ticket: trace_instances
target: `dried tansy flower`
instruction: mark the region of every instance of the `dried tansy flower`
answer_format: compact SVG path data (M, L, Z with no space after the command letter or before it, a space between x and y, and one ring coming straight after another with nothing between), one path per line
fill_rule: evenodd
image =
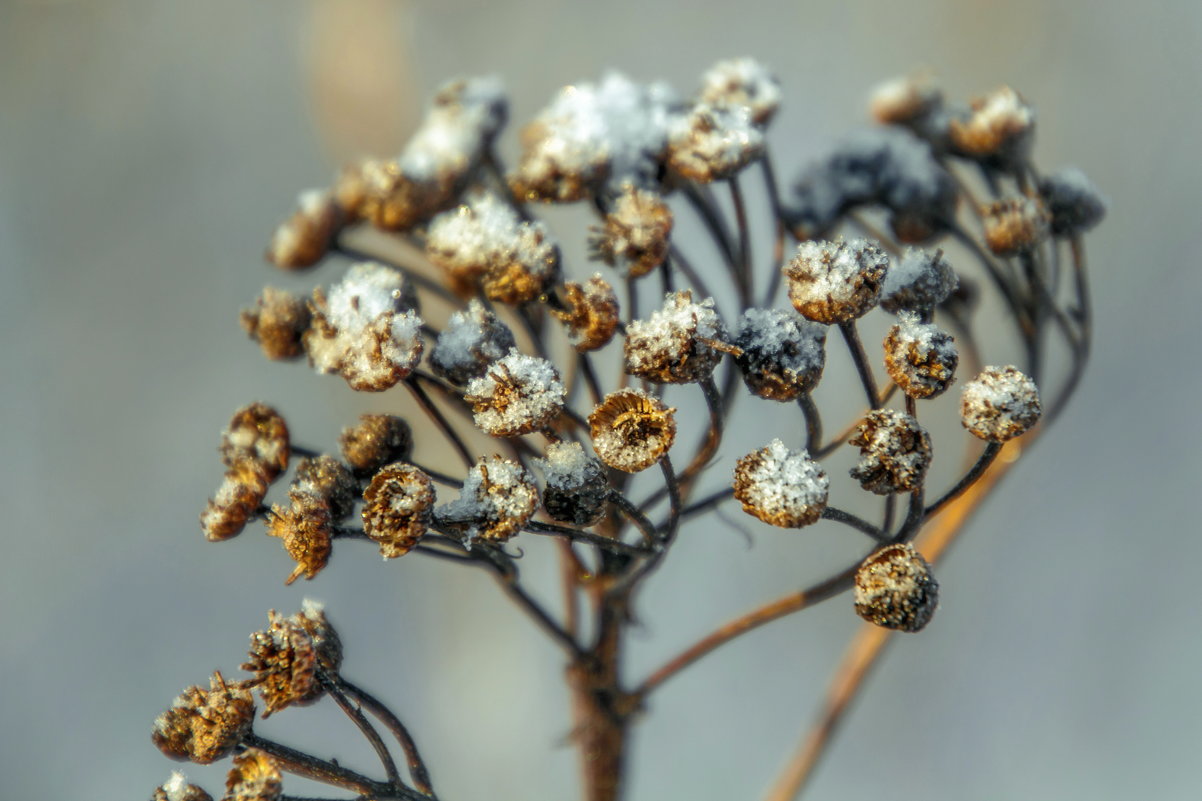
M963 426L974 436L987 441L1003 442L1023 434L1038 422L1042 412L1038 390L1033 380L1013 366L996 367L987 366L982 373L964 386L961 398L961 418Z
M636 320L628 323L624 349L626 370L629 374L660 383L689 383L709 378L721 358L722 351L730 349L724 342L726 331L714 307L714 299L708 298L699 303L693 302L692 293L688 290L666 294L663 308L652 313L650 320Z
M774 439L768 446L743 457L737 462L734 474L734 495L742 503L744 511L771 525L789 528L801 528L819 520L827 504L829 477L819 464L811 459L805 450L797 451L790 450L778 439Z
M266 630L253 633L247 662L240 667L256 675L244 685L257 688L265 704L264 718L291 705L302 706L310 704L322 697L325 691L318 675L319 670L336 673L341 663L342 651L338 635L328 623L320 605L306 600L301 613L285 618L273 610L268 613L270 624Z
M587 352L603 347L613 338L619 321L619 307L613 288L597 273L583 285L575 282L565 282L564 287L564 311L552 310L553 314L565 323L570 341L578 352Z
M453 313L437 340L431 354L430 363L434 372L453 384L464 385L472 379L483 375L489 366L500 359L515 347L516 342L511 329L484 307L479 300L472 299L466 309Z
M1003 86L988 95L973 102L971 115L965 120L951 119L949 133L952 143L963 153L974 157L1012 158L1025 156L1030 146L1035 119L1034 110L1010 87Z
M944 302L959 285L959 279L940 249L933 252L911 247L906 249L901 259L890 267L883 283L880 304L885 311L896 313L904 310L921 312L932 309Z
M325 454L316 457L304 458L298 463L294 480L290 490L290 497L300 494L310 494L325 501L329 506L332 519L336 521L342 520L351 513L358 493L358 487L354 477L346 466L331 456Z
M656 398L640 390L624 389L607 395L588 417L594 451L605 464L615 469L630 473L639 472L658 462L673 444L676 431L674 408L669 408Z
M385 559L397 558L411 551L425 534L430 522L436 495L432 480L421 470L408 464L393 464L382 469L374 476L364 495L365 504L362 513L364 532L369 538L378 543L381 553Z
M201 527L209 541L222 541L238 535L263 502L270 483L266 472L261 464L248 459L237 463L226 472L225 478L215 497L209 501L200 518Z
M565 401L565 389L554 366L548 360L522 354L512 349L507 356L494 364L483 377L472 380L469 384L464 399L473 406L475 424L489 434L498 437L525 434L549 426L559 415Z
M1037 198L1019 197L993 203L984 211L985 243L993 253L1000 256L1012 256L1034 248L1047 238L1050 232L1050 215Z
M929 75L921 74L895 78L881 84L873 90L870 101L870 112L877 122L884 124L909 124L935 111L942 104L942 94Z
M252 461L259 465L271 481L287 468L290 452L289 432L283 417L272 407L256 402L240 409L235 413L227 429L223 432L220 450L223 462L229 467L233 467L244 461Z
M173 772L169 780L155 790L150 801L213 801L212 797L199 786L188 783L185 776L179 772Z
M1051 230L1055 236L1071 236L1083 233L1097 225L1105 215L1107 203L1097 188L1081 170L1072 167L1062 169L1041 178L1039 189L1042 200L1051 217Z
M532 475L516 462L497 456L482 459L467 472L459 498L435 510L435 519L438 524L462 532L467 545L475 538L493 542L504 542L518 533L539 508L539 494Z
M739 107L747 109L753 123L762 126L767 125L781 104L781 90L779 81L764 65L752 58L740 58L720 61L713 65L702 77L701 101L716 106Z
M227 775L226 793L222 801L279 801L283 794L282 779L280 770L266 753L258 749L251 748L234 757L234 766Z
M273 360L285 360L295 358L303 354L302 336L310 323L311 315L305 301L289 292L270 287L265 287L254 308L242 310L240 318L242 327L252 339L258 341L265 356Z
M861 457L857 465L850 470L850 475L859 481L864 489L880 495L913 491L922 487L932 456L930 435L911 416L891 409L878 409L870 412L860 424L849 444L861 448Z
M201 764L208 764L229 755L250 732L254 716L254 703L249 691L235 684L227 684L218 671L210 680L210 689L206 691L197 686L188 687L173 703L171 708L156 718L152 733L152 741L168 757L178 760L189 760Z
M803 319L793 313L772 309L753 309L745 310L739 321L733 344L742 352L735 359L743 373L744 381L751 392L761 397L783 402L794 400L812 390L821 378L825 363L825 349L826 327Z
M549 444L544 458L534 460L545 476L545 489L542 497L544 509L553 519L582 526L593 525L603 515L610 490L602 465L598 460L586 454L579 443L566 441Z
M684 178L702 183L707 183L728 178L762 155L764 147L763 133L753 120L750 108L719 106L703 102L697 104L690 112L673 119L669 135L668 164L671 169Z
M847 241L807 241L800 244L796 254L782 269L787 279L790 300L799 313L810 320L828 325L849 322L862 316L876 306L889 265L889 257L881 250L863 238Z
M639 277L652 271L664 263L668 255L670 236L673 225L673 216L669 206L658 193L626 184L614 202L602 225L590 229L589 244L593 257L617 268L629 277Z
M899 317L899 322L891 327L884 340L885 364L888 374L907 396L917 399L931 398L942 394L951 383L958 361L958 352L951 336L934 325L921 323L919 316L904 311Z
M267 252L267 259L276 266L287 269L299 269L314 265L325 256L343 221L343 213L331 194L323 191L313 190L301 194L298 200L298 210L291 218L276 229Z
M862 562L855 575L855 609L858 615L871 623L885 628L907 632L918 632L929 623L938 606L938 586L925 559L909 544L892 544L879 549Z
M397 416L378 414L364 414L357 425L343 429L339 440L343 457L357 476L371 475L386 464L407 460L412 453L413 441L410 425Z
M332 550L333 522L329 505L325 500L309 494L293 495L290 507L274 505L267 519L267 532L271 536L280 538L289 556L298 563L284 583L290 584L302 575L311 580L327 563Z

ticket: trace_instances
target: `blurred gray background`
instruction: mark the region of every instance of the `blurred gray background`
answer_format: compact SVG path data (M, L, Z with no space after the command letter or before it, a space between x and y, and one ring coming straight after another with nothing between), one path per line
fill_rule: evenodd
M1202 733L1198 499L1202 486L1197 307L1202 291L1197 252L1202 4L1194 2L747 2L233 2L181 3L0 1L0 275L3 555L0 572L0 799L142 799L175 768L149 744L150 723L180 690L218 668L232 674L269 607L291 614L305 595L324 600L348 647L346 674L390 701L419 736L443 798L527 801L576 797L559 655L507 607L487 577L411 557L385 566L369 549L348 544L316 581L283 587L291 563L258 528L223 546L203 543L195 518L222 475L214 446L232 410L254 398L277 404L301 440L326 449L360 410L410 407L402 397L362 398L298 365L266 364L237 327L237 312L267 282L301 291L336 278L336 269L302 277L276 275L259 256L299 190L324 183L349 157L397 152L433 88L451 76L496 72L511 89L515 124L535 113L559 86L617 67L638 79L665 78L686 94L716 59L752 54L779 72L787 100L769 138L786 177L840 133L865 121L865 95L880 79L930 66L952 97L967 98L1009 82L1040 110L1036 161L1047 170L1070 162L1084 168L1111 199L1110 219L1089 238L1097 316L1095 356L1076 402L991 499L940 570L944 608L925 633L896 642L816 776L812 799L1105 799L1195 797L1202 791L1195 758ZM762 630L664 687L636 734L631 799L757 799L808 723L845 642L858 625L845 598ZM752 542L714 517L692 528L642 600L646 619L630 655L635 677L733 613L792 589L862 547L843 531L814 530L798 540L756 528ZM290 711L263 724L262 732L371 768L370 755L346 723L320 708ZM742 427L722 454L728 462L783 429ZM546 543L530 543L527 567L533 577L554 575ZM183 769L218 794L224 767Z

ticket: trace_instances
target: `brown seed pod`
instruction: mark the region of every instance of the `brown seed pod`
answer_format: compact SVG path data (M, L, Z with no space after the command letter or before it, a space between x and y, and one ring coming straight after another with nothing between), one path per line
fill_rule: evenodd
M362 193L359 206L360 215L379 229L387 231L399 231L408 229L437 212L448 193L446 187L439 186L436 182L415 180L405 175L397 161L368 160L361 166Z
M1037 423L1042 413L1038 390L1033 380L1013 366L996 367L988 366L974 379L964 386L961 398L961 419L964 426L971 434L986 441L1003 442L1023 434Z
M972 112L965 120L953 117L950 121L948 133L951 141L960 152L978 158L1002 158L1007 159L1025 156L1031 145L1035 119L1034 110L1010 87L1004 86L972 102Z
M332 519L336 521L342 520L352 512L358 493L358 486L353 475L347 467L333 457L325 454L314 457L301 459L298 463L294 480L290 490L290 498L299 493L312 494L328 503Z
M919 317L911 313L902 312L899 323L891 327L883 343L886 369L891 378L908 397L919 399L936 397L944 392L952 382L958 362L958 352L951 336L934 325L921 323Z
M267 519L267 532L271 536L280 538L289 556L298 563L284 583L290 584L302 575L309 579L314 578L327 563L332 551L333 523L329 505L325 500L309 494L300 494L293 497L290 507L274 505Z
M381 553L385 559L396 558L409 552L425 534L429 525L435 500L435 491L431 478L418 468L405 464L393 464L382 469L374 476L364 495L365 504L362 513L364 533L379 545Z
M997 202L987 207L984 213L984 236L986 244L994 254L1006 257L1026 252L1037 246L1050 235L1051 217L1038 198L1018 197Z
M237 684L227 684L219 671L210 679L210 689L206 691L197 686L188 687L173 703L171 708L156 718L152 732L152 742L168 757L178 760L190 760L199 764L207 764L230 755L251 730L255 710L250 691Z
M890 409L879 409L869 412L848 443L861 449L861 457L857 465L850 470L850 475L859 481L864 489L880 495L913 491L922 487L932 456L931 441L927 432L909 415Z
M774 439L768 446L743 457L737 462L734 474L734 495L742 503L744 511L771 525L788 528L800 528L814 523L819 520L827 504L829 485L829 478L819 464L811 459L805 450L797 451L790 450L778 439Z
M285 618L272 611L268 612L270 624L267 630L252 633L248 661L240 667L256 675L244 685L257 688L265 704L264 718L291 705L304 706L313 703L324 695L324 689L317 675L319 667L336 674L342 658L340 639L326 621L320 606L307 602L301 613Z
M344 214L330 192L314 190L303 193L298 200L298 209L292 217L276 229L266 255L267 260L278 267L291 270L309 267L317 263L326 255L333 240L344 222Z
M745 107L720 106L702 102L697 104L687 113L674 118L669 129L668 166L675 173L686 179L703 183L730 178L762 154L764 147L763 133L753 120L750 109Z
M553 519L581 526L594 525L603 515L610 491L603 467L598 460L586 454L579 443L564 441L550 444L546 450L545 458L534 460L545 476L545 487L542 498L544 509Z
M909 544L890 544L876 551L861 563L855 574L855 610L860 617L878 626L911 633L919 631L929 623L938 606L938 586L925 559Z
M937 110L942 103L942 93L934 83L930 75L919 74L895 78L881 84L872 91L870 102L870 110L874 119L880 124L910 124Z
M280 770L266 753L256 748L250 748L233 758L234 767L227 773L226 794L221 801L279 801L283 794L282 779Z
M635 473L645 469L659 461L672 445L676 432L675 409L667 407L655 397L636 389L624 389L607 395L588 417L594 451L607 466L626 472Z
M283 417L272 407L256 402L242 408L235 413L222 437L220 451L223 463L232 468L244 461L253 461L259 465L271 481L287 468L290 453L289 432Z
M901 259L889 269L883 284L880 305L884 310L895 314L902 311L920 312L934 308L945 301L959 287L959 279L940 250L928 251L916 248L907 248Z
M476 425L491 436L504 437L524 434L550 426L563 409L566 391L553 364L545 359L521 354L515 348L504 358L494 364L484 376L471 380L463 399L472 405Z
M660 383L690 383L710 377L721 358L722 352L731 349L724 344L726 330L714 307L714 299L708 298L699 303L693 302L691 291L667 293L663 306L652 314L649 320L634 320L627 325L624 352L626 373Z
M796 254L782 269L787 279L790 300L800 314L810 320L828 325L849 322L863 316L876 305L889 265L888 255L865 239L855 239L848 241L808 241L800 243Z
M553 314L565 323L570 341L578 352L586 352L601 348L613 338L619 321L619 306L613 287L597 273L582 285L575 282L565 282L564 287L564 300L565 310L552 310Z
M645 275L663 264L668 255L670 236L673 225L673 216L669 206L658 193L626 184L613 204L602 225L591 227L589 238L590 256L618 269L628 277L636 278Z
M226 473L225 478L215 497L209 501L200 518L201 527L209 541L217 542L232 538L241 532L263 502L269 487L268 475L259 462L245 460L236 464Z
M250 337L258 342L266 358L274 360L285 360L297 358L304 353L302 341L303 334L310 324L311 315L305 301L289 292L266 286L252 309L244 309L240 316L240 324Z
M459 498L435 510L435 520L439 525L461 532L468 547L475 538L493 542L503 542L516 535L539 508L539 494L532 475L515 461L496 456L482 459L467 472Z
M430 364L436 374L454 384L465 385L473 378L482 376L492 364L503 357L517 345L511 329L502 322L478 300L473 298L464 309L453 313L440 334L431 353Z
M747 109L753 123L760 126L767 125L781 104L781 89L779 81L766 66L751 58L739 58L716 62L702 77L702 88L699 96L702 101L716 106L741 107Z
M813 390L821 378L825 364L825 349L826 327L803 319L794 313L781 310L752 308L744 311L738 322L733 344L742 352L735 359L742 372L745 383L751 392L757 396L782 402L792 401Z
M357 425L343 429L339 440L343 457L358 477L372 475L384 465L399 461L407 461L412 452L413 444L411 428L403 419L391 415L375 414L364 414Z

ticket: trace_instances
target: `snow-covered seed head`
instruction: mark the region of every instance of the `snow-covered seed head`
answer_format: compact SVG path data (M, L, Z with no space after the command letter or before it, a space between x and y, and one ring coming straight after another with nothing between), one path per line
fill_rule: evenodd
M257 402L241 408L234 414L227 429L223 432L220 450L223 463L232 468L244 461L255 462L270 482L287 468L290 453L289 432L283 417L272 407Z
M403 174L399 163L394 160L367 160L361 166L361 188L362 194L358 210L363 219L380 229L387 231L399 231L409 229L437 211L441 194L436 186L431 183L415 181Z
M341 169L335 179L331 191L336 203L340 207L348 222L357 221L363 219L363 208L366 197L367 186L364 175L364 171L367 167L369 161L365 159Z
M790 450L777 438L768 445L739 459L734 472L734 495L742 503L744 511L771 525L788 528L802 528L819 520L827 504L829 485L829 478L820 465L809 457L808 452Z
M340 436L341 453L356 475L363 476L371 475L385 465L394 462L407 460L411 454L413 445L411 428L403 419L391 415L373 414L364 414L357 425L343 429Z
M1038 390L1033 380L1013 366L994 367L988 366L963 388L960 407L962 424L974 436L987 441L1004 442L1023 434L1037 423L1042 412Z
M912 247L906 249L901 259L888 270L882 288L880 304L883 309L895 314L903 310L921 312L932 309L947 299L959 284L959 279L941 250L929 251Z
M298 357L303 353L302 336L310 323L311 315L305 301L289 292L266 286L253 308L245 309L240 314L240 324L250 337L258 342L265 356L273 360L286 360Z
M294 479L289 491L290 498L300 494L311 494L323 500L329 505L331 516L334 521L342 520L352 512L358 493L358 486L353 475L347 467L332 456L323 454L315 457L307 457L298 462Z
M606 396L588 417L594 451L605 464L612 468L630 473L639 472L658 462L672 445L676 434L675 409L667 407L655 397L636 389L623 389Z
M708 298L698 303L693 302L692 293L688 290L666 294L663 308L652 313L650 320L636 320L628 323L624 348L626 373L659 383L690 383L708 378L720 360L722 352L730 348L724 344L726 331L714 307L714 299Z
M282 773L268 754L256 748L250 748L233 757L233 767L227 774L226 793L222 801L279 801L283 796Z
M973 102L971 114L966 119L952 118L949 123L949 134L951 141L958 150L967 155L980 158L1011 158L1024 156L1030 147L1035 121L1035 111L1011 87L1003 86Z
M492 364L507 354L517 344L510 328L484 307L480 301L472 299L465 310L454 312L439 336L431 354L430 362L434 373L456 385L465 385L472 379L482 376Z
M879 85L872 91L870 101L870 111L874 119L881 124L909 124L924 117L939 108L942 102L942 94L930 74L918 74L894 78Z
M178 760L190 760L199 764L208 764L231 754L251 730L255 710L251 692L237 684L227 684L219 672L214 672L207 691L198 686L189 687L175 699L171 707L156 718L152 732L152 742L168 757Z
M525 355L514 350L490 367L484 376L472 380L463 399L472 405L476 425L492 436L504 437L524 434L550 426L562 410L566 392L555 367L546 359Z
M909 415L890 409L879 409L869 412L848 443L861 449L861 457L858 463L850 472L851 477L858 480L864 489L879 495L914 491L922 487L932 458L931 440L928 433Z
M658 193L626 184L614 202L602 225L590 228L589 243L591 255L630 277L639 277L652 271L664 263L669 252L669 240L673 224L673 215L669 206Z
M151 801L213 801L212 797L199 786L188 783L185 776L179 772L173 772L169 780L155 790L151 797Z
M290 506L273 505L271 513L267 517L267 533L271 536L280 538L287 553L298 565L285 581L289 585L303 574L308 579L314 578L327 563L332 551L333 522L329 505L325 500L309 494L292 495Z
M601 462L586 454L579 443L565 441L549 444L544 458L536 459L535 463L544 474L545 486L542 498L544 510L554 519L580 526L588 526L597 522L604 513L610 490Z
M536 512L539 505L539 494L532 475L518 463L498 456L482 459L467 472L459 498L435 510L435 520L438 525L461 532L468 546L476 538L493 542L504 542L517 534Z
M745 108L755 124L763 126L769 122L780 106L782 94L780 84L775 75L764 65L752 58L739 58L717 62L702 77L701 101L715 106L738 107Z
M435 499L435 490L430 477L421 470L410 465L397 463L383 468L374 476L363 496L365 503L362 513L365 534L377 543L384 558L389 559L402 556L412 550L428 530Z
M1051 217L1041 202L1037 199L1023 196L1000 201L988 206L984 211L985 243L994 254L1001 256L1012 256L1033 249L1049 236Z
M224 479L214 498L210 500L200 516L201 527L209 541L221 541L234 537L242 531L249 520L257 511L266 496L270 480L261 463L245 460L237 463L226 472Z
M780 310L752 308L745 311L738 322L733 344L742 352L736 358L747 387L757 396L782 402L794 400L812 390L821 378L825 363L825 349L826 327L803 319L795 314Z
M789 297L797 311L810 320L827 325L852 321L864 315L876 305L890 264L888 255L866 239L840 240L834 241L805 241L800 244L796 254L782 269L788 280Z
M571 343L578 352L585 352L601 348L613 338L619 321L619 308L616 295L611 285L597 273L583 284L567 281L564 286L563 310L552 310L553 314L564 322Z
M244 685L257 688L265 705L264 718L289 706L304 706L315 702L325 694L317 673L320 668L336 674L342 659L341 641L336 632L328 623L319 606L307 602L303 611L286 618L270 610L268 628L251 634L247 662L240 667L256 675Z
M674 119L669 130L668 164L671 170L686 179L704 183L730 178L747 165L762 155L764 147L763 133L753 120L749 108L718 106L703 102L693 107L691 111Z
M881 627L913 633L919 631L928 624L938 607L938 586L925 559L910 544L890 544L876 551L862 562L856 572L854 597L856 613L865 620Z
M945 391L953 379L958 360L958 352L951 336L934 325L922 323L917 315L909 312L901 312L898 323L891 327L884 340L885 364L889 376L907 396L917 399L936 397Z
M278 267L291 270L309 267L315 264L325 256L344 219L343 212L330 192L311 190L301 194L298 199L298 209L290 219L279 226L274 233L266 255L267 260Z
M1081 170L1076 168L1064 168L1044 177L1040 182L1039 188L1042 199L1051 216L1051 230L1055 236L1071 236L1083 233L1098 224L1105 215L1107 204L1099 190Z
M352 265L340 283L330 289L328 296L320 289L315 289L310 306L314 322L306 333L304 343L311 363L319 373L339 373L356 391L384 391L407 377L420 361L423 349L421 333L422 320L411 307L413 301L403 276L400 272L380 264L368 262Z

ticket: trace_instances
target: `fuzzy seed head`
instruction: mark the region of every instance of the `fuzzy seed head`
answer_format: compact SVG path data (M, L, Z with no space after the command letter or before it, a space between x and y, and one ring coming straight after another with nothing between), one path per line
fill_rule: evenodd
M1017 197L991 204L985 211L985 243L995 255L1007 257L1030 251L1047 238L1050 232L1051 217L1039 199L1024 197Z
M558 416L563 407L566 391L554 366L546 359L524 355L514 349L505 357L494 364L483 377L471 380L464 398L473 407L475 424L490 435L501 437L521 435L548 427Z
M766 66L751 58L739 58L717 62L702 77L701 101L714 106L746 109L753 123L760 126L767 125L780 106L782 95L779 80Z
M190 760L199 764L208 764L229 755L250 732L255 710L250 691L237 684L227 684L220 673L216 671L210 681L210 689L206 691L198 686L189 687L175 699L170 709L157 717L152 732L152 742L168 757L178 760Z
M921 488L932 459L931 440L928 433L909 415L890 409L878 409L870 412L860 424L848 444L860 447L861 457L858 463L850 472L851 477L858 480L864 489L879 495L916 491Z
M594 451L608 467L630 473L639 472L658 462L671 446L676 435L675 409L667 407L655 397L636 389L624 389L607 395L588 417Z
M958 361L958 352L951 336L934 325L921 323L919 316L904 311L899 317L900 322L891 327L884 340L885 366L891 378L907 396L917 399L931 398L942 394L952 382Z
M324 695L324 689L317 674L319 669L335 675L341 665L342 651L340 639L328 622L320 606L307 601L303 611L285 619L273 610L269 612L269 628L251 634L248 660L241 668L256 675L243 684L257 688L265 704L264 718L289 706L303 706L313 703Z
M296 494L291 497L291 506L274 505L267 519L267 533L271 536L280 538L287 553L298 564L284 583L289 585L303 574L308 580L314 578L327 563L332 551L333 522L329 505L325 500L309 494Z
M852 321L868 313L877 303L890 263L888 255L865 239L841 240L834 241L808 241L800 243L796 255L782 268L788 281L789 297L797 311L809 320L828 325Z
M364 533L379 545L382 556L387 559L400 557L412 550L428 530L436 495L432 480L421 470L411 465L399 463L382 468L373 478L363 496L365 504L362 513Z
M228 471L215 497L209 501L200 518L201 527L209 541L217 542L232 538L241 532L249 520L257 511L265 498L270 482L268 475L260 463L248 459L237 463Z
M701 101L687 114L676 117L671 124L669 136L668 165L676 173L689 180L706 183L729 178L762 155L764 147L763 133L754 121L749 108L740 106L719 106Z
M453 313L439 336L430 358L431 367L437 375L456 385L466 385L471 379L483 376L489 367L517 345L512 331L476 299L472 299L466 309Z
M280 770L266 753L251 747L233 758L234 767L227 773L226 794L221 801L279 801L283 794L282 779Z
M280 268L292 270L301 269L314 265L326 255L333 240L344 222L344 214L331 193L318 190L311 190L301 194L298 200L298 209L290 219L278 227L274 233L266 255L268 261Z
M869 622L885 628L907 632L918 632L929 623L938 606L938 584L931 574L929 564L910 544L892 544L879 549L862 562L855 575L855 610L858 615Z
M373 414L364 414L357 425L343 429L340 436L340 444L343 457L356 475L361 477L371 475L385 465L394 462L407 460L412 453L413 443L411 428L403 419L391 415Z
M761 397L782 402L795 400L813 389L821 379L825 363L825 349L826 327L806 320L793 313L772 309L747 309L740 318L733 343L741 352L736 361L743 373L744 381L751 392Z
M591 255L630 277L639 277L652 271L664 263L669 252L669 240L673 225L673 216L669 206L658 193L626 184L615 201L602 226L590 229L589 243Z
M829 478L820 465L810 458L806 450L796 451L790 450L778 439L774 439L768 446L743 457L737 462L734 474L734 495L742 503L744 511L771 525L788 528L802 528L819 520L827 504L829 485Z
M635 320L628 324L624 350L626 373L659 383L690 383L708 378L720 360L726 336L725 328L714 307L714 299L708 298L699 303L693 302L691 291L667 293L663 307L652 314L650 320Z
M329 506L332 519L338 521L345 519L352 511L358 492L358 486L350 470L343 464L333 457L325 454L315 457L302 459L298 463L294 480L289 492L291 498L299 494L310 494L326 502Z
M882 288L880 304L884 310L895 314L904 310L922 312L936 307L949 297L959 284L959 279L941 251L929 251L911 247L906 249L901 259L888 270Z
M605 346L613 337L619 321L619 308L616 295L611 285L598 273L583 284L568 281L564 285L564 311L552 310L553 314L565 323L570 341L578 352L588 352Z
M961 422L970 433L985 441L1004 442L1023 434L1037 423L1042 413L1039 395L1034 381L1013 366L994 367L989 365L973 380L964 385L961 398Z
M535 464L542 470L545 480L545 488L543 494L543 507L553 519L581 526L594 525L603 515L609 494L609 487L602 464L595 458L587 455L579 443L564 441L550 444L544 458L536 459Z
M266 358L273 360L286 360L299 357L303 352L302 338L311 321L310 311L303 300L289 292L271 287L265 287L254 308L242 310L240 318L241 326L251 338L258 342Z
M256 402L236 411L222 437L220 451L223 463L232 468L244 461L255 462L271 481L287 468L290 453L289 432L283 417L272 407Z

